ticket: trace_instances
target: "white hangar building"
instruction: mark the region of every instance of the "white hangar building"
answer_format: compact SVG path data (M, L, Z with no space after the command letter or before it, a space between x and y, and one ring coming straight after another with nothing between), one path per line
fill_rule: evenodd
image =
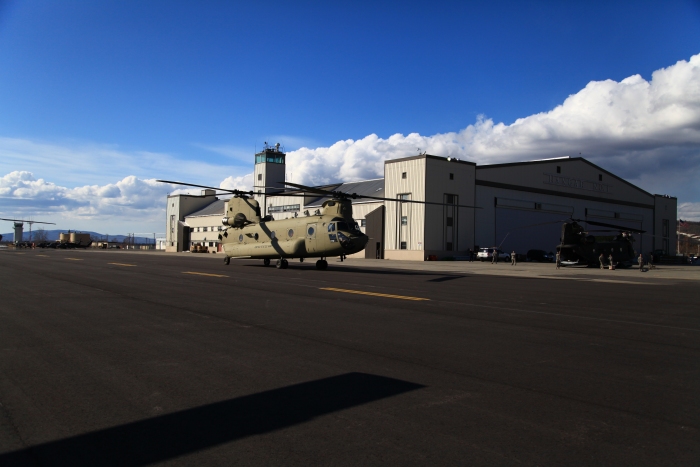
M553 251L559 243L562 223L570 218L595 221L645 230L645 234L635 234L635 250L646 253L658 248L675 255L676 238L677 198L649 193L581 157L552 159L491 165L477 165L471 162L423 154L415 156L385 161L384 179L326 185L324 189L397 200L383 201L362 198L353 200L353 216L370 239L365 251L357 256L401 260L425 260L429 257L464 256L469 248L497 246L504 251L524 254L531 249ZM213 190L204 190L201 196L180 195L168 196L166 247L170 251L184 251L197 242L220 250L218 236L224 211L224 202L216 197ZM313 214L327 198L300 190L294 190L298 197L278 196L284 188L279 183L286 174L285 155L277 146L266 148L255 156L255 182L260 192L257 196L264 214L279 219ZM402 199L436 203L448 205L401 203ZM605 236L614 232L601 232L594 235Z

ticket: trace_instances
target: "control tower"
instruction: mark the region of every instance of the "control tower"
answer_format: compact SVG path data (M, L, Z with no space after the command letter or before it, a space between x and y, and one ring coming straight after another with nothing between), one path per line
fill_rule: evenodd
M286 165L285 161L286 155L280 148L280 143L270 146L265 142L263 150L255 155L254 182L253 190L260 193L255 195L255 199L260 203L261 210L266 216L268 207L266 200L267 196L285 190L284 186L286 170Z

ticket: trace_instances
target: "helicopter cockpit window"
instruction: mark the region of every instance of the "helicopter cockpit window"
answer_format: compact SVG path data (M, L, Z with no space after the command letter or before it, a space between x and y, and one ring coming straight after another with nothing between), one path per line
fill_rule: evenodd
M334 232L336 230L336 226L335 223L329 223L328 226L328 232Z
M350 229L347 223L345 222L338 222L337 225L338 230L340 230L349 231Z

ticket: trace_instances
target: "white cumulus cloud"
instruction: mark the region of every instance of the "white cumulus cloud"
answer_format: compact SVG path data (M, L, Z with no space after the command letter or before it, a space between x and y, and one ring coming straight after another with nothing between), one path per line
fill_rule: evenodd
M679 217L700 221L700 54L653 73L649 82L637 74L622 80L593 81L552 110L521 118L509 125L482 116L461 131L424 136L417 133L397 134L384 138L372 134L357 140L342 140L328 147L302 147L287 153L287 177L292 182L313 185L382 177L385 160L415 155L420 151L445 157L449 156L484 164L489 164L564 156L582 156L651 192L677 196L679 200ZM198 194L200 190L158 183L151 176L213 185L228 189L253 189L253 174L240 173L240 165L212 165L152 152L125 153L111 146L71 144L63 145L0 137L0 174L7 174L0 178L0 209L6 216L32 215L36 219L65 221L62 228L97 229L125 232L137 230L163 231L165 223L165 195L186 192ZM235 147L200 145L238 160L242 153Z

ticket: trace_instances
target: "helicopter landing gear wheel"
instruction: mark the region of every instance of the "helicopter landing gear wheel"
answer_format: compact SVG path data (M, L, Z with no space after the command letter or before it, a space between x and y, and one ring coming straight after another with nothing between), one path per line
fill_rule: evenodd
M285 259L278 259L276 263L276 268L281 269L287 269L288 267L288 261Z
M268 259L264 259L263 262L264 266L269 266L270 264L270 260Z
M282 260L277 260L275 265L277 269L281 269L282 267Z
M326 270L328 266L328 264L326 260L318 260L316 263L316 268L319 270Z
M226 256L225 258L224 256L224 263L225 265L229 265L230 263L230 257Z

